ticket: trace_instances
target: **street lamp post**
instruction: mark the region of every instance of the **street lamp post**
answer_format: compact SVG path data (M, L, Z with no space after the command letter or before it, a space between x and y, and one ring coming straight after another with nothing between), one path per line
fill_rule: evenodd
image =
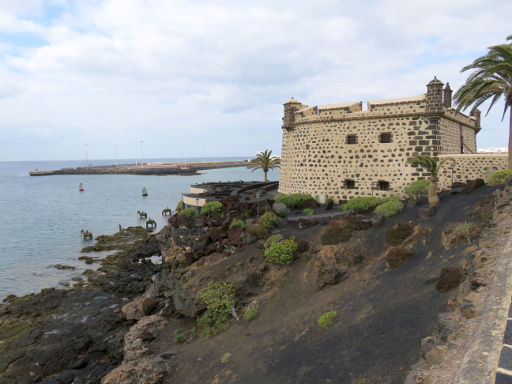
M85 148L86 164L86 168L90 167L89 166L88 161L88 157L87 144L85 144Z
M141 167L142 169L144 165L143 152L143 140L140 141L141 145Z

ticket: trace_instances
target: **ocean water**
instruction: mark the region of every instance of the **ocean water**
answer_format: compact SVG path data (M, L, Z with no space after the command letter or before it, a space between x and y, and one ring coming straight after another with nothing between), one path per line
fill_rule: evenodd
M44 170L83 166L84 161L58 161L54 162L0 162L0 301L9 293L20 295L39 291L43 288L58 285L61 281L66 281L90 267L78 259L83 246L94 243L81 240L80 229L88 229L95 236L102 234L112 234L118 231L119 223L123 226L145 225L145 221L137 218L137 210L145 210L157 223L157 232L165 225L167 218L161 215L161 211L167 207L174 209L181 198L181 193L188 192L191 184L211 181L263 180L262 171L252 172L244 167L209 170L195 176L82 175L30 177L28 171L37 169ZM75 271L56 269L51 265L62 264L76 267ZM268 172L270 180L279 180L279 169ZM114 164L115 160L89 161L95 165ZM183 161L183 159L148 159L148 161ZM141 197L142 187L147 187L149 197ZM236 160L237 158L209 158L205 160ZM79 193L78 187L80 182L84 183L85 192ZM123 160L118 163L134 163L134 160Z

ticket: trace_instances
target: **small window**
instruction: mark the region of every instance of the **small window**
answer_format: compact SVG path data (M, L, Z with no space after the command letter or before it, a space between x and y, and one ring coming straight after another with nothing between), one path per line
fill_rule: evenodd
M391 133L382 133L380 136L380 143L391 143L392 141L392 137Z
M378 189L381 190L389 190L390 184L389 186L389 182L385 181L379 181L378 184Z
M347 135L347 138L346 143L349 144L357 144L357 135Z
M345 188L348 189L355 189L355 181L350 179L346 179L345 182Z

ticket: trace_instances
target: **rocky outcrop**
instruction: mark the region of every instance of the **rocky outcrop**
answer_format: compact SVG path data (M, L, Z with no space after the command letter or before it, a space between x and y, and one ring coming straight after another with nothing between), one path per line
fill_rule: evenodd
M150 341L155 338L156 329L165 325L166 321L160 314L142 317L136 324L129 329L124 338L124 358L122 364L117 367L109 373L102 379L101 384L137 384L141 383L150 384L158 384L162 383L169 373L169 368L166 363L166 360L159 356L153 354L146 345L146 342Z

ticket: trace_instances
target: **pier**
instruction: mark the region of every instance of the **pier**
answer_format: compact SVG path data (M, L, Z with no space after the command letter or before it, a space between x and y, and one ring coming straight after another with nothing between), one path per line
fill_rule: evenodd
M147 175L194 175L203 170L246 166L248 162L246 159L242 161L221 161L199 162L188 162L190 163L178 162L171 163L165 162L152 162L144 163L143 166L134 164L92 166L88 166L45 171L29 171L30 176L72 175L101 174L124 174Z

